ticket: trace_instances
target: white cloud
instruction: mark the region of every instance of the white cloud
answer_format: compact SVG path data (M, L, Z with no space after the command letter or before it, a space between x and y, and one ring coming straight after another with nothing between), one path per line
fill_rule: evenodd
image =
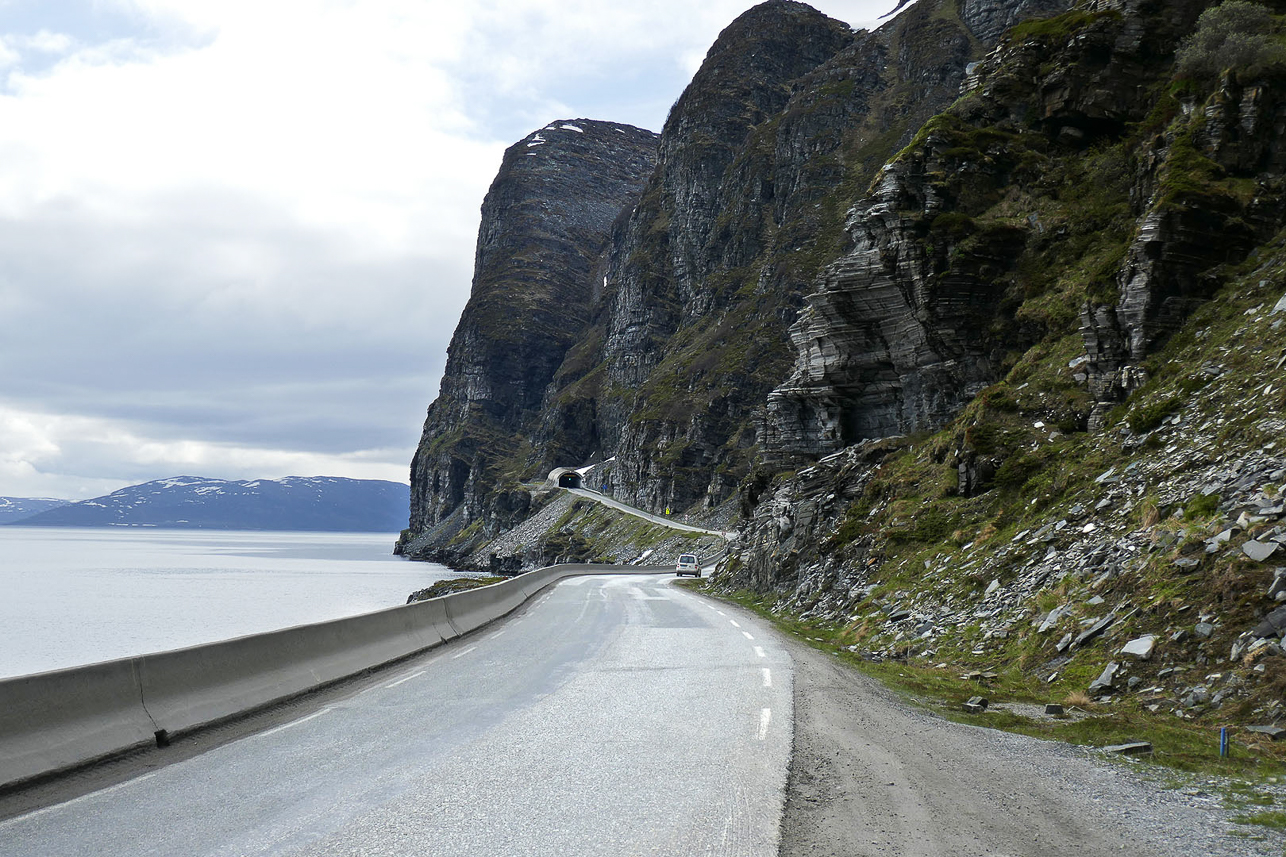
M290 475L323 475L405 481L407 468L403 448L363 449L334 454L257 447L189 438L161 439L141 434L125 421L16 410L0 406L0 480L22 487L21 493L7 492L9 496L51 496L74 498L98 496L128 485L167 475L203 475L216 472L222 479L275 478Z
M321 473L402 478L445 358L445 347L468 293L479 206L506 145L552 120L588 116L659 128L667 110L718 32L751 3L740 0L634 2L499 0L453 3L417 0L97 0L9 0L0 37L0 495L63 494L72 497L184 471L226 477ZM893 4L836 0L818 7L853 23Z

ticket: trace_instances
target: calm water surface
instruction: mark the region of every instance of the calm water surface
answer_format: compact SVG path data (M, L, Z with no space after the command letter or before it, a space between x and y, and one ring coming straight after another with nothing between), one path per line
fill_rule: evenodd
M0 677L26 674L186 646L372 611L404 603L409 592L459 574L440 565L406 561L390 555L397 534L303 533L117 529L29 528L0 526Z

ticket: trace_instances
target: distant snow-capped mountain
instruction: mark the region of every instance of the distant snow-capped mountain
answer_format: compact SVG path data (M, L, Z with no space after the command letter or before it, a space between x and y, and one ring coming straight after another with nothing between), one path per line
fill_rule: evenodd
M22 526L140 526L173 528L396 532L406 525L410 486L394 482L326 477L290 477L274 480L233 481L189 476L180 476L127 487L101 497L60 506L21 519Z
M0 524L15 523L50 509L69 504L71 501L49 498L28 498L0 497Z

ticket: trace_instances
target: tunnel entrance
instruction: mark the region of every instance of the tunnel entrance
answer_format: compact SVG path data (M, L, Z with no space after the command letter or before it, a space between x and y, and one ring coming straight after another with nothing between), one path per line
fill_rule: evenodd
M573 471L569 471L561 474L558 479L558 484L560 488L577 489L582 488L582 479L581 475Z

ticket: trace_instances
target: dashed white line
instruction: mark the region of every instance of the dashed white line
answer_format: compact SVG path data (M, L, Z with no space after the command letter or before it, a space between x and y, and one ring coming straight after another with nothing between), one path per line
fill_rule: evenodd
M321 716L333 710L333 707L328 707L314 713L290 722L256 734L249 737L262 738L289 729Z
M462 657L476 650L477 646L473 646L452 656L452 659L457 659Z
M765 658L766 654L763 648L757 645L754 649L757 656L761 658Z
M752 641L754 640L754 637L749 633L743 630L742 633L745 638Z
M718 615L725 616L727 614L720 610L716 609L715 610L715 611Z
M729 621L732 626L739 628L741 627L737 621L733 620L730 619Z
M409 681L424 675L426 671L422 670L420 671L393 682L384 686L386 688L392 688Z
M761 741L765 740L768 728L771 721L771 709L764 707L761 711L757 739Z
M763 687L768 688L772 686L771 672L769 668L762 668Z

